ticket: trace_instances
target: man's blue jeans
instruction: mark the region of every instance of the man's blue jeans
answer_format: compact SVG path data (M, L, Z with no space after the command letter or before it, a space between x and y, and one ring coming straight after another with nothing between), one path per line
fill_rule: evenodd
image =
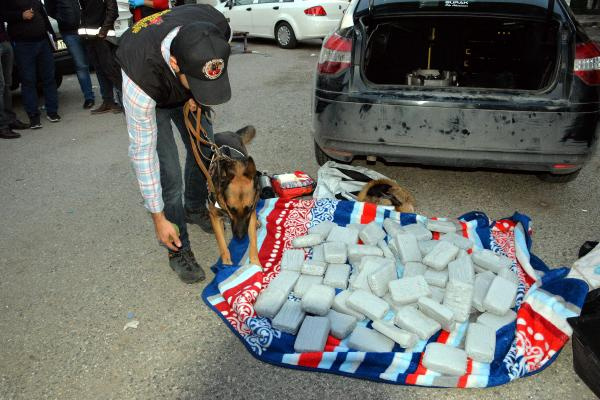
M75 33L71 34L63 33L62 37L67 46L67 48L73 59L76 68L76 72L80 87L85 100L95 100L89 69L89 65L87 57L87 53L84 47L84 45L79 35Z
M156 108L157 134L157 151L160 168L160 176L165 217L179 227L182 249L190 248L190 243L185 220L185 210L196 212L205 209L208 195L205 177L195 160L191 146L190 140L184 123L182 106L174 108ZM180 161L171 121L172 121L179 132L186 149L186 155L184 171L182 176ZM202 118L202 125L206 131L211 141L213 141L213 129L208 117L204 114ZM203 154L210 156L210 149L202 148Z
M37 42L15 42L14 46L15 56L19 73L21 80L21 91L25 110L30 118L39 116L38 96L36 87L38 74L42 84L46 110L48 114L58 113L58 97L55 79L55 72L54 59L48 39L43 39Z
M0 42L0 129L8 129L11 123L15 121L16 117L15 113L12 110L12 96L11 89L12 81L12 74L14 58L13 50L11 45L8 41Z

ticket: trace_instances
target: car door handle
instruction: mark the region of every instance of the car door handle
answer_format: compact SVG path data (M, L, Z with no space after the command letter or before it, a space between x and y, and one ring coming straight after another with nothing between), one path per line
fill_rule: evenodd
M253 9L250 7L245 9L247 10L245 11L250 11Z
M274 10L278 10L279 8L279 6L274 6L273 8Z

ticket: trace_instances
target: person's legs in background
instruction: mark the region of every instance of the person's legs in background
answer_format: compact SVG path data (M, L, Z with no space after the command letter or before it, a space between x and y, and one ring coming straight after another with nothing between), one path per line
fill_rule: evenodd
M10 91L11 81L6 75L12 74L12 49L10 44L7 40L3 42L0 42L0 138L7 139L19 138L21 136L18 132L13 132L10 127L11 122L14 118L11 106L11 99L12 95Z
M75 33L65 34L62 37L67 46L67 48L73 59L76 68L76 72L82 94L84 95L83 109L89 109L93 107L95 103L95 99L89 69L89 65L86 52L80 36Z
M36 60L37 64L37 69L40 75L43 89L47 119L52 122L58 122L62 119L58 114L58 95L55 77L55 70L54 57L49 42L46 40L40 42L40 49Z
M96 71L96 75L99 83L101 95L103 99L102 104L90 112L95 115L110 112L116 113L121 112L121 108L115 103L114 94L114 86L109 76L110 71L107 71L105 57L107 57L105 40L96 38L86 39L86 46L88 50L89 61L94 67Z
M29 118L31 129L38 129L42 127L40 121L40 115L36 85L37 79L37 64L36 60L41 46L39 42L16 42L14 45L14 50L17 67L21 81L21 91L24 108Z

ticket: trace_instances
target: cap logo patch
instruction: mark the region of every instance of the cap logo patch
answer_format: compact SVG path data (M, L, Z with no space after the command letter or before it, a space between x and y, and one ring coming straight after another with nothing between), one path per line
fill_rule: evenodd
M216 79L220 77L223 71L225 64L223 59L214 59L209 61L203 66L202 71L204 75L207 79L212 80Z

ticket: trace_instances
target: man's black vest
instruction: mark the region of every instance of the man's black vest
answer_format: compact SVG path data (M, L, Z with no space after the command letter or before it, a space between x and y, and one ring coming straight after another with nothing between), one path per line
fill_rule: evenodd
M211 6L202 4L196 5L186 5L163 11L142 19L123 34L119 43L119 47L116 53L117 60L128 77L155 101L159 107L172 107L180 105L192 97L191 93L181 84L179 79L172 71L161 53L161 44L165 37L175 28L194 22L208 22L217 26L223 33L224 40L230 40L230 29L224 15Z

